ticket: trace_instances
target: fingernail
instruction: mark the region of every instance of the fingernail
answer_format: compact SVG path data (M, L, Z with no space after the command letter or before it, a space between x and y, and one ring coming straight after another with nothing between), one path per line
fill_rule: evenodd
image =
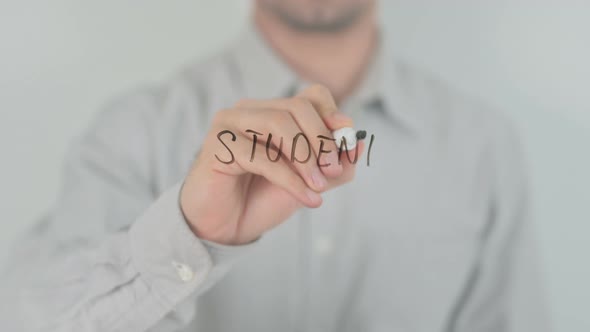
M317 204L321 203L322 198L321 198L320 194L316 193L316 192L308 188L306 188L305 191L306 196L307 196L312 204Z
M327 184L327 180L326 179L318 168L314 168L312 171L311 176L312 183L313 183L315 187L319 190L323 190Z

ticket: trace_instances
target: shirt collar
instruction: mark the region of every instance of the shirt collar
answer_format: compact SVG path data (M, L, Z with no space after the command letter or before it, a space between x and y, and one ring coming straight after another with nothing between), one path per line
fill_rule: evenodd
M305 83L274 51L266 42L252 22L250 22L231 51L245 92L248 98L274 98L290 96ZM381 109L405 129L415 134L420 128L421 121L416 107L409 107L407 100L408 96L405 91L403 66L400 62L398 56L394 53L385 30L381 27L380 32L378 49L366 75L354 94L344 101L345 105L352 101L357 101L363 104L370 103Z
M404 88L410 82L403 82L404 78L404 68L399 58L392 48L390 40L385 29L381 28L379 34L379 43L377 51L366 75L357 90L350 98L365 103L370 103L388 115L395 121L405 129L413 133L418 133L421 123L418 111L415 107L409 107L407 98L409 97Z

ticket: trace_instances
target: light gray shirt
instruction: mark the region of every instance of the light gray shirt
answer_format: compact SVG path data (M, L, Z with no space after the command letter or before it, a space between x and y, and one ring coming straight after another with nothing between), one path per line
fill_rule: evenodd
M304 209L250 245L231 247L200 240L189 229L179 209L179 188L209 127L212 114L235 103L240 98L269 98L290 96L305 84L272 52L252 26L247 28L237 43L208 60L188 67L165 83L142 88L111 103L73 145L67 157L61 192L53 210L18 243L10 263L3 272L2 331L422 331L542 331L547 328L539 288L527 203L527 189L522 152L513 130L504 118L476 100L458 93L436 78L397 59L384 36L371 69L354 95L343 103L342 110L353 117L357 127L375 136L369 164L361 155L355 181L324 194L324 205L318 209Z

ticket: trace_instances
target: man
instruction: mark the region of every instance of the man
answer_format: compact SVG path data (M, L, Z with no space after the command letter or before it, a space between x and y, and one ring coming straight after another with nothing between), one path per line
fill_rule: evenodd
M207 62L190 67L169 83L136 92L113 103L75 145L68 158L62 194L50 216L37 226L15 254L15 261L7 270L10 295L3 297L10 318L5 330L80 331L478 331L544 330L528 221L526 188L519 149L512 131L499 116L417 70L394 60L389 43L377 27L376 4L374 0L256 0L252 23L238 43ZM357 144L360 161L355 164L337 153L338 147L330 141L332 131L347 127L367 130L373 137L370 167L366 163L369 141ZM305 148L293 148L300 132L310 143L307 163ZM520 297L523 281L532 287ZM271 161L279 151L283 151L282 158Z

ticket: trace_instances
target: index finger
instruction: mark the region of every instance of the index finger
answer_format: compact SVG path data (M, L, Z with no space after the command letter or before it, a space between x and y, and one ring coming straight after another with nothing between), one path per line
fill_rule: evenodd
M349 117L338 111L338 107L332 94L325 86L318 84L313 84L300 92L296 95L309 101L317 111L320 116L324 121L327 127L332 131L347 127L353 127L353 120Z

